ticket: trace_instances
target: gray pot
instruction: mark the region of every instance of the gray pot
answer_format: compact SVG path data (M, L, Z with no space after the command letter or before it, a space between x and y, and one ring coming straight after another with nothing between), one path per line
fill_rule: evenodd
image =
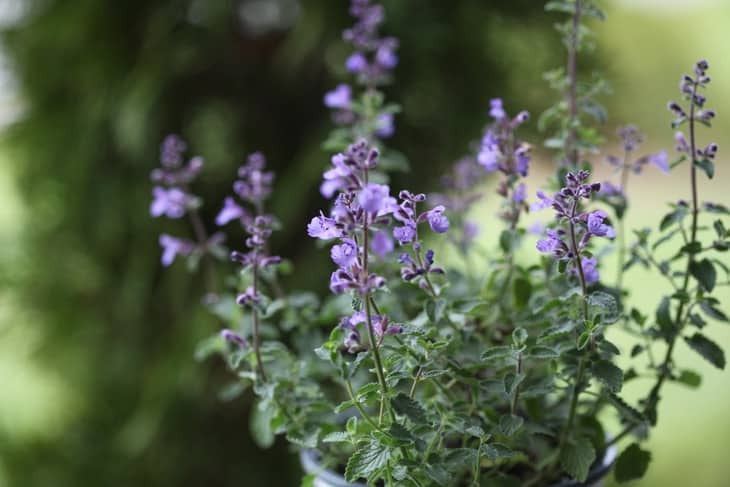
M348 483L342 475L332 470L327 469L321 466L319 452L315 449L302 449L300 452L300 461L303 469L306 473L316 475L313 485L316 487L368 487L362 483ZM604 479L610 470L617 454L617 447L611 446L607 450L602 462L591 470L585 483L582 484L572 480L565 480L551 487L602 487Z

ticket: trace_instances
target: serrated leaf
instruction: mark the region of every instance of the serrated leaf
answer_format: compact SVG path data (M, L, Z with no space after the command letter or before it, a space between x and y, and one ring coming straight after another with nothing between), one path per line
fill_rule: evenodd
M513 436L521 428L524 423L524 419L520 416L513 415L509 414L509 415L506 414L500 417L499 425L500 431L506 436Z
M361 352L357 354L355 359L347 365L347 378L350 379L356 374L365 359L369 356L369 352Z
M350 442L350 437L348 433L344 432L336 431L338 432L332 432L324 436L321 440L324 443Z
M486 350L486 351L481 354L481 361L487 361L501 359L513 356L513 349L508 346L497 346Z
M421 424L426 423L426 415L424 410L418 402L403 393L399 393L396 397L392 399L391 404L394 410L398 413L407 417L416 424Z
M600 315L600 322L604 324L611 324L616 322L620 317L616 300L613 296L607 293L599 291L591 293L588 297L588 301L590 316L596 321Z
M706 291L711 292L714 288L716 283L717 275L715 268L711 261L707 259L704 259L700 261L692 261L689 266L690 273L700 284Z
M637 443L632 443L618 456L614 469L614 475L617 482L621 483L642 478L646 472L651 459L651 453L641 449Z
M609 361L605 360L600 360L593 364L592 371L593 375L611 391L611 392L616 393L620 392L623 384L623 373L621 369Z
M504 385L507 395L511 397L514 393L517 387L523 382L526 377L524 373L507 373L504 379Z
M587 438L580 438L574 442L566 444L561 453L560 460L563 470L567 473L574 479L580 482L585 482L591 467L596 458L596 453L592 443Z
M693 350L699 354L706 360L719 369L724 369L726 362L724 352L716 343L699 333L695 333L692 337L684 337L685 341Z
M669 332L674 327L670 313L670 301L668 297L663 297L656 311L655 319L656 317L656 322L659 327L666 336Z
M499 443L489 443L491 444L484 445L483 448L485 454L489 459L493 460L506 459L511 457L515 454L510 448L503 444Z
M640 423L645 421L644 415L621 398L617 395L609 392L608 397L609 401L618 411L622 416L636 423Z
M573 321L567 321L567 322L559 324L554 325L548 328L541 333L537 340L538 343L540 343L551 339L568 333L574 329L576 325Z
M532 358L544 359L548 359L559 358L560 354L557 348L541 345L536 345L530 349L529 356Z
M346 466L345 477L348 482L353 482L361 478L369 478L369 476L386 465L391 455L390 449L376 441L372 440L358 447L355 452L349 458Z

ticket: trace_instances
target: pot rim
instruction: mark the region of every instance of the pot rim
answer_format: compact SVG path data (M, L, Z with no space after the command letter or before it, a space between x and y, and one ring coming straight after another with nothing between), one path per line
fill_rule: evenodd
M319 461L320 453L316 448L302 448L299 453L300 462L305 472L309 474L314 474L323 481L328 483L333 487L367 487L367 485L359 482L350 483L345 480L344 476L330 469L323 467ZM587 486L605 477L612 467L617 455L618 450L616 445L611 445L606 450L601 464L591 469L585 482L580 483L571 479L565 479L549 487L576 487Z

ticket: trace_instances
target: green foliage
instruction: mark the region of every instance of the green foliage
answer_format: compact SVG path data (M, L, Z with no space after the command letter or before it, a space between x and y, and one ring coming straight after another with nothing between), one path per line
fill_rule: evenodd
M632 443L620 454L616 461L614 472L615 478L617 482L622 483L642 478L647 471L651 458L651 453L641 449L637 443Z
M584 482L588 475L591 466L596 458L596 452L591 442L585 438L580 438L573 442L569 442L561 452L560 462L564 470L574 479L580 482Z

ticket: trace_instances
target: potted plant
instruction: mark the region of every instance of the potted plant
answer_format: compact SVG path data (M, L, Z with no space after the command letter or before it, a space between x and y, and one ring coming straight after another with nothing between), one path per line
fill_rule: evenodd
M386 102L379 86L390 81L397 62L398 40L378 34L385 10L367 0L352 0L351 11L357 22L343 36L355 48L345 63L362 90L343 83L323 97L338 126L323 146L333 154L319 190L330 202L307 224L307 235L328 248L333 264L329 285L332 295L322 300L311 292L286 292L276 276L292 266L270 251L268 239L279 223L264 207L275 181L260 153L250 155L215 221L219 227L238 221L247 230L246 249L229 254L241 269L226 292L210 294L205 303L225 324L225 329L202 344L197 355L223 354L237 379L225 394L231 397L251 386L257 397L251 432L264 447L279 433L299 449L305 472L303 485L441 485L556 486L597 485L612 467L619 482L641 478L652 456L640 445L657 421L662 389L669 381L698 386L699 376L675 363L674 348L686 345L716 367L725 368L724 352L705 334L708 321L728 321L712 294L716 287L728 285L728 269L716 255L729 249L730 235L722 219L729 211L721 204L699 202L699 177L714 175L715 144L700 145L698 129L714 117L701 92L709 83L707 62L701 60L680 84L686 104L670 103L679 158L670 163L665 152L636 156L642 137L633 125L619 129L625 155L607 158L619 174L618 183L593 181L587 159L596 152L601 138L591 121L606 118L595 97L606 88L602 79L579 80L576 69L579 52L587 48L585 19L603 19L601 11L589 0L550 1L546 8L569 14L561 27L568 55L567 68L546 76L561 98L539 118L540 129L551 132L545 146L556 151L557 175L531 199L524 180L530 168L530 146L518 133L529 114L510 116L499 98L490 101L490 122L475 153L459 161L445 178L443 193L431 195L388 187L387 171L402 164L402 157L383 143L393 132L397 106ZM196 240L161 235L162 263L169 266L178 255L211 271L215 259L226 255L221 232L209 235L196 210L200 204L189 188L203 164L198 157L184 163L185 143L173 135L163 142L160 168L156 169L152 216L189 217ZM689 171L691 200L674 202L656 230L637 230L629 242L623 219L629 206L625 193L629 175L647 166ZM653 308L634 302L622 276L637 264L652 268L671 290ZM481 195L487 177L496 177L501 206L496 219L473 222L467 210ZM623 384L640 376L650 379L643 399L630 405L621 395ZM618 254L619 267L615 280L604 279L600 259L607 251ZM474 239L480 228L499 233L498 249L481 249ZM608 338L614 333L629 333L637 344L624 351ZM546 212L545 230L524 223L529 212ZM605 418L615 416L620 428L607 428ZM436 246L451 255L444 260L432 250Z

